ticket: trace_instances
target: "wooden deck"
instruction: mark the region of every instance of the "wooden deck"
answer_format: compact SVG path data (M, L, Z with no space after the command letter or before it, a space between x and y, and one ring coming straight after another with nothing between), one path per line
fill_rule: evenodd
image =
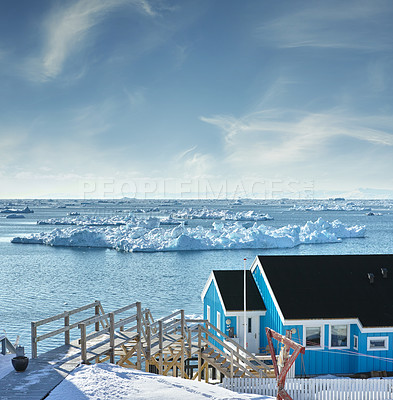
M103 311L100 303L96 301L86 306L32 323L32 356L26 371L17 373L13 371L0 380L0 400L42 400L71 372L82 363L97 363L109 361L123 367L150 370L162 375L180 376L183 378L209 381L209 371L213 368L228 377L267 376L269 367L245 350L230 338L207 321L185 319L183 309L155 322L148 309L142 310L140 303L135 303L107 314ZM37 345L40 341L59 334L64 334L65 344L38 356ZM36 327L64 319L64 327L39 336ZM69 316L94 307L94 316L71 324ZM78 339L70 343L70 329L80 329L80 335ZM125 312L131 312L132 316L124 316ZM192 360L197 360L197 364L191 365ZM218 348L213 343L220 344Z
M54 388L74 369L80 364L80 349L72 345L64 345L45 353L44 353L37 358L29 360L28 368L23 372L11 372L0 380L0 400L41 400Z

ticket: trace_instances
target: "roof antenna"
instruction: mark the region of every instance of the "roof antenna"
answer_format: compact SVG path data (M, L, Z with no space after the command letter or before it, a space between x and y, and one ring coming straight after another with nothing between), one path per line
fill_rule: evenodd
M387 278L388 276L388 269L386 268L381 268L381 271L383 278Z
M374 282L374 274L372 273L368 273L368 278L370 282L370 284L373 284Z

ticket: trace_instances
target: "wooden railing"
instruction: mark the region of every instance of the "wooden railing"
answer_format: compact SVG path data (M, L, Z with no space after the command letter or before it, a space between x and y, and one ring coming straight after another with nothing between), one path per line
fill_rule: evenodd
M38 342L42 341L51 337L64 333L64 341L65 345L70 344L70 331L73 329L78 327L80 323L85 320L80 321L70 324L70 316L94 308L94 312L95 316L101 315L99 314L104 312L103 311L100 301L96 300L95 302L86 305L48 318L37 321L31 322L31 340L32 358L37 358L38 348ZM39 336L37 330L38 327L43 325L48 324L61 319L65 320L64 321L64 327L52 331ZM95 328L98 329L98 323Z
M248 375L250 370L256 371L260 377L265 377L267 376L266 372L270 369L270 367L251 354L235 341L206 320L186 320L188 323L198 323L192 330L194 335L191 334L190 341L195 341L197 336L199 352L201 352L203 347L207 346L213 349L230 362L230 376L233 377L234 366ZM201 361L199 356L198 358L198 368L200 371L201 365ZM218 345L222 346L222 350Z
M32 322L32 357L37 358L37 343L43 340L64 333L64 344L70 344L70 331L75 328L79 328L80 332L79 341L74 343L80 347L81 362L86 363L94 359L98 362L108 361L115 363L115 350L120 347L123 354L120 361L129 363L138 369L142 368L143 357L147 368L151 361L156 366L159 374L166 374L171 366L175 366L180 369L181 376L185 377L185 364L187 359L198 352L198 375L201 380L201 359L203 350L209 347L230 362L229 376L233 377L236 370L247 376L251 376L257 373L260 377L265 376L270 367L243 348L242 346L206 320L198 319L185 319L184 310L179 310L158 320L154 321L149 309L142 310L141 303L137 302L108 313L104 313L100 301L38 321ZM37 327L64 319L64 326L39 336L37 332ZM94 315L74 323L70 324L70 316L90 309L94 307ZM176 349L172 360L168 361L168 347L171 347L171 353ZM129 362L127 357L135 357L136 361ZM208 361L207 354L203 360ZM214 366L213 360L209 363ZM228 375L228 370L223 371Z
M4 355L7 353L7 349L10 353L16 353L16 348L15 350L16 345L12 344L6 336L5 334L0 336L0 354Z
M184 354L185 352L184 339L186 331L185 326L185 321L184 310L179 310L154 322L148 325L146 340L146 359L150 358L151 354L151 349L158 344L159 355L158 353L159 361L158 360L159 367L158 367L160 375L163 370L163 361L164 339L164 335L169 334L167 335L180 333L181 357L182 361L181 376L184 377Z
M146 334L142 326L142 316L150 311L146 309L142 311L140 302L136 302L109 313L97 316L81 322L78 326L80 330L80 337L81 359L84 364L88 361L87 352L95 348L99 345L105 344L105 342L95 343L89 343L91 340L109 333L109 342L108 349L110 362L114 364L115 349L131 339L126 333L135 332L134 338L138 341L137 362L137 366L140 370L141 365L142 347L142 336L145 336ZM108 320L108 325L104 324L102 329L88 333L88 327L93 324L97 324ZM115 317L133 309L130 316L120 318L117 322Z

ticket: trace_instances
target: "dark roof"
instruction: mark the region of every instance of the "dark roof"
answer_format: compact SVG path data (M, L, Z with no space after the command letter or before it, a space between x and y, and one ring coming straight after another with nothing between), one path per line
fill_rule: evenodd
M226 309L228 311L244 311L244 270L214 270L213 272ZM252 276L251 272L247 269L246 274L246 299L247 311L267 311L260 293Z
M327 255L311 256L258 256L285 319L317 319L358 318L364 327L372 327L393 326L393 255ZM381 268L387 268L387 278L383 278ZM368 273L374 274L374 283L370 283Z

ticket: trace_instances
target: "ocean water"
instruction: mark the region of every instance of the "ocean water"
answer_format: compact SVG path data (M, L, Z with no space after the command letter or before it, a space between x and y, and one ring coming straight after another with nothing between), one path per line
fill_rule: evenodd
M101 301L106 312L138 301L142 301L142 307L150 308L155 318L171 313L174 309L184 309L187 315L201 314L202 310L200 295L212 269L243 269L243 258L247 258L248 268L257 254L364 254L393 253L393 216L392 201L362 201L359 205L369 207L381 216L367 216L367 211L296 211L290 210L295 201L250 201L237 205L226 201L214 202L191 201L180 204L158 201L140 201L136 203L104 203L93 202L83 205L78 202L71 203L65 208L57 208L60 202L23 202L35 210L34 214L26 214L26 219L7 219L0 216L0 334L4 329L12 342L20 334L20 344L30 351L30 323L97 300ZM71 211L77 211L82 214L107 216L139 209L148 210L143 215L165 215L184 206L201 207L205 205L211 208L242 210L253 210L271 215L275 220L263 222L267 225L277 227L292 224L303 224L321 217L329 221L337 219L348 225L367 225L366 238L344 240L340 243L302 245L289 249L195 251L143 253L127 253L106 249L54 247L39 245L18 245L10 242L13 237L31 233L52 230L54 226L37 226L36 220L65 216ZM211 220L191 220L189 226L198 225L210 226ZM40 352L62 338L46 341L39 345ZM157 206L160 211L150 211ZM46 332L44 327L39 334ZM297 201L297 205L304 203Z

